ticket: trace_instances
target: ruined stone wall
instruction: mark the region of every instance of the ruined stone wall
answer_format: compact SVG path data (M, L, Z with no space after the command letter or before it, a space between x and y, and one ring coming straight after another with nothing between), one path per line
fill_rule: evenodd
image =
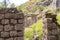
M6 9L0 9L0 40L24 40L24 36L23 38L24 34L24 16L22 12L23 11L17 11L17 9L13 8L8 8Z
M42 18L43 20L43 36L42 40L60 40L59 38L60 38L59 34L60 36L60 24L59 26L56 19L56 15L52 14L43 14Z

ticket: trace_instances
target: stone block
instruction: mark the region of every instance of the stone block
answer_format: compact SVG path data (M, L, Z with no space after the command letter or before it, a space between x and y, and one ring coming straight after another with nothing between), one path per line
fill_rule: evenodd
M52 18L45 18L43 21L43 23L52 23Z
M5 24L9 24L9 20L7 19L5 19Z
M0 19L3 19L4 18L4 14L0 14Z
M52 35L58 35L58 30L54 29L56 30L52 30Z
M16 36L17 36L17 31L10 31L10 35L11 37Z
M10 23L13 24L17 24L17 20L13 19L10 19Z
M9 39L4 39L7 40L13 40L13 38L7 38Z
M13 26L11 25L5 25L4 27L4 31L9 31L13 30Z
M0 25L0 31L3 31L3 25Z
M7 13L4 15L6 16L4 17L9 19L10 18L14 18L15 17L14 13Z
M14 38L14 40L24 40L24 38L22 37L18 37Z
M17 32L18 34L17 35L21 37L22 36L24 36L24 31L20 31L22 32Z
M0 40L4 40L4 38L0 38Z
M10 18L11 14L10 13L6 13L5 16L5 18Z
M24 19L18 19L18 23L23 23L24 21Z
M0 23L5 24L9 24L9 20L8 19L4 19L0 21L2 22Z
M24 24L16 24L15 26L15 30L23 30L24 28L24 26L23 28Z
M47 24L47 28L50 29L57 29L57 25L54 23L49 23L51 24Z
M9 37L9 32L1 32L1 37Z
M48 40L57 40L57 37L55 36L48 36Z

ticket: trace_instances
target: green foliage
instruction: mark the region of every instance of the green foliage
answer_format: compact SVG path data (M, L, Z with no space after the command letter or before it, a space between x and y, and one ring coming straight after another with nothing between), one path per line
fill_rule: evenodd
M56 13L59 13L60 12L60 8L59 6L56 10Z
M5 8L5 4L3 3L1 3L0 6L0 8Z
M34 12L38 9L40 9L42 12L44 9L44 7L42 6L35 6L37 5L33 6L31 9L33 13Z
M44 2L46 0L41 0L41 2Z
M39 8L36 6L34 6L31 8L32 12L34 12Z
M42 12L45 8L45 7L41 5L42 6L39 6L38 10L39 8Z
M38 22L32 25L28 28L25 28L25 29L24 33L25 31L24 36L25 40L27 40L29 38L31 40L32 39L34 30L36 30L39 36L39 39L41 39L42 35L42 20L39 20Z
M60 14L57 14L56 18L59 25L60 25Z

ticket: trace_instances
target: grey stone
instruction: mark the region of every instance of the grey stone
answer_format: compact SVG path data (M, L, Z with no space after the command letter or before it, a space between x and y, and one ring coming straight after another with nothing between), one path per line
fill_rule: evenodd
M24 31L21 31L20 33L19 31L17 35L21 37L22 36L24 36Z

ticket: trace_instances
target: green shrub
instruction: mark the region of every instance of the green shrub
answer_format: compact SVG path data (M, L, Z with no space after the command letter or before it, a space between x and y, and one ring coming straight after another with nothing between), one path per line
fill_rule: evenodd
M60 14L57 14L56 18L57 20L57 22L60 26Z

